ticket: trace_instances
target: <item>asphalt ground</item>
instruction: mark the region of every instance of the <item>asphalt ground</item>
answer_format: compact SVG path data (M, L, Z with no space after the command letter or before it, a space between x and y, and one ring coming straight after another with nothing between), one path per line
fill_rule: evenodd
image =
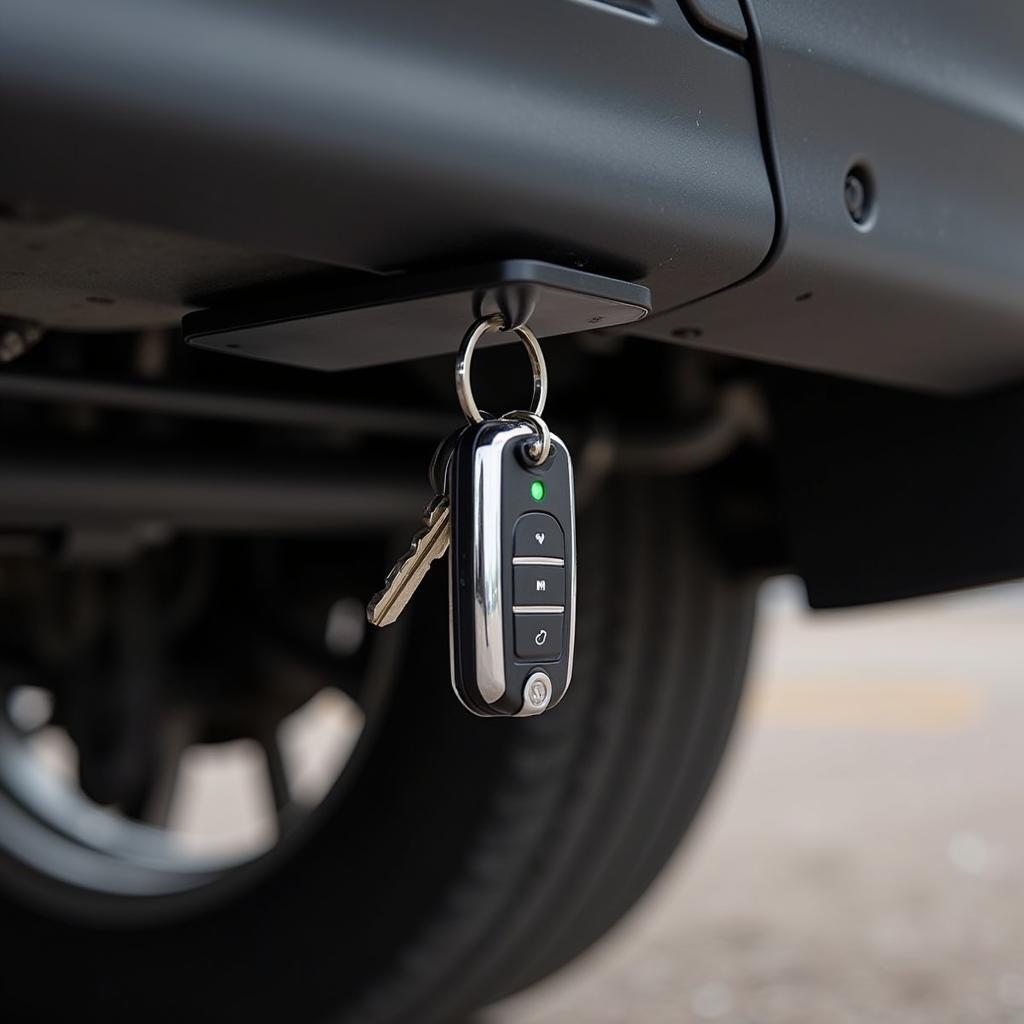
M646 899L602 944L548 982L488 1012L489 1024L748 1022L752 1024L961 1024L1024 1021L1024 587L1005 587L854 612L808 613L793 582L779 580L765 592L751 680L736 738L714 791L691 836Z

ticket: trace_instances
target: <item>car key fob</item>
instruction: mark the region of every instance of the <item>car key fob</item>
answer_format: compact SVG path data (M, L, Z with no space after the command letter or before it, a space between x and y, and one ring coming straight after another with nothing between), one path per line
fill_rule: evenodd
M571 679L575 625L575 537L573 475L570 456L563 442L552 434L549 453L541 464L533 463L528 450L538 436L531 423L489 418L462 432L449 464L449 495L451 512L450 587L452 686L463 705L481 716L516 716L537 714L559 703Z

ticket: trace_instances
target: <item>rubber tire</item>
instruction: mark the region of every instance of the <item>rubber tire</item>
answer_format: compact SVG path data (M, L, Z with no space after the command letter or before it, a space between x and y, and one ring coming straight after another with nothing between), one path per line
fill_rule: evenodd
M533 720L481 720L465 714L449 691L443 573L436 572L413 605L398 683L375 743L312 836L276 869L215 907L158 927L74 923L11 895L0 896L0 940L5 951L4 1017L12 1021L81 1017L117 1021L289 1020L426 1024L464 1020L476 1010L554 971L600 937L640 896L681 841L719 763L740 697L753 619L755 584L727 579L702 540L691 491L684 483L634 480L610 489L581 516L576 670L572 689L559 707Z

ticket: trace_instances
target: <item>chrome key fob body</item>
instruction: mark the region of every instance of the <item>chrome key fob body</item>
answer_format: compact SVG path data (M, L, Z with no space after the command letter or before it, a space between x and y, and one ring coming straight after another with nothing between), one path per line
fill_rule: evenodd
M534 715L554 706L564 695L571 679L575 625L575 536L573 478L570 456L562 441L553 435L550 454L542 465L533 464L524 450L537 436L527 423L487 420L463 432L457 443L448 472L452 527L450 556L451 654L453 686L461 702L474 713L487 716Z

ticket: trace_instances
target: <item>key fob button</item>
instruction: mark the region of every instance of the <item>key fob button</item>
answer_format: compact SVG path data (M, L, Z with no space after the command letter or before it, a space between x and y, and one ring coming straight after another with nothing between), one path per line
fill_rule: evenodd
M551 557L564 559L565 555L564 534L558 522L552 515L545 513L528 513L521 516L516 523L514 532L513 547L513 557Z
M514 565L514 606L565 606L565 570L563 566L540 565Z
M514 631L515 653L518 658L540 661L547 660L556 660L562 655L562 638L564 614L543 613L514 614Z

